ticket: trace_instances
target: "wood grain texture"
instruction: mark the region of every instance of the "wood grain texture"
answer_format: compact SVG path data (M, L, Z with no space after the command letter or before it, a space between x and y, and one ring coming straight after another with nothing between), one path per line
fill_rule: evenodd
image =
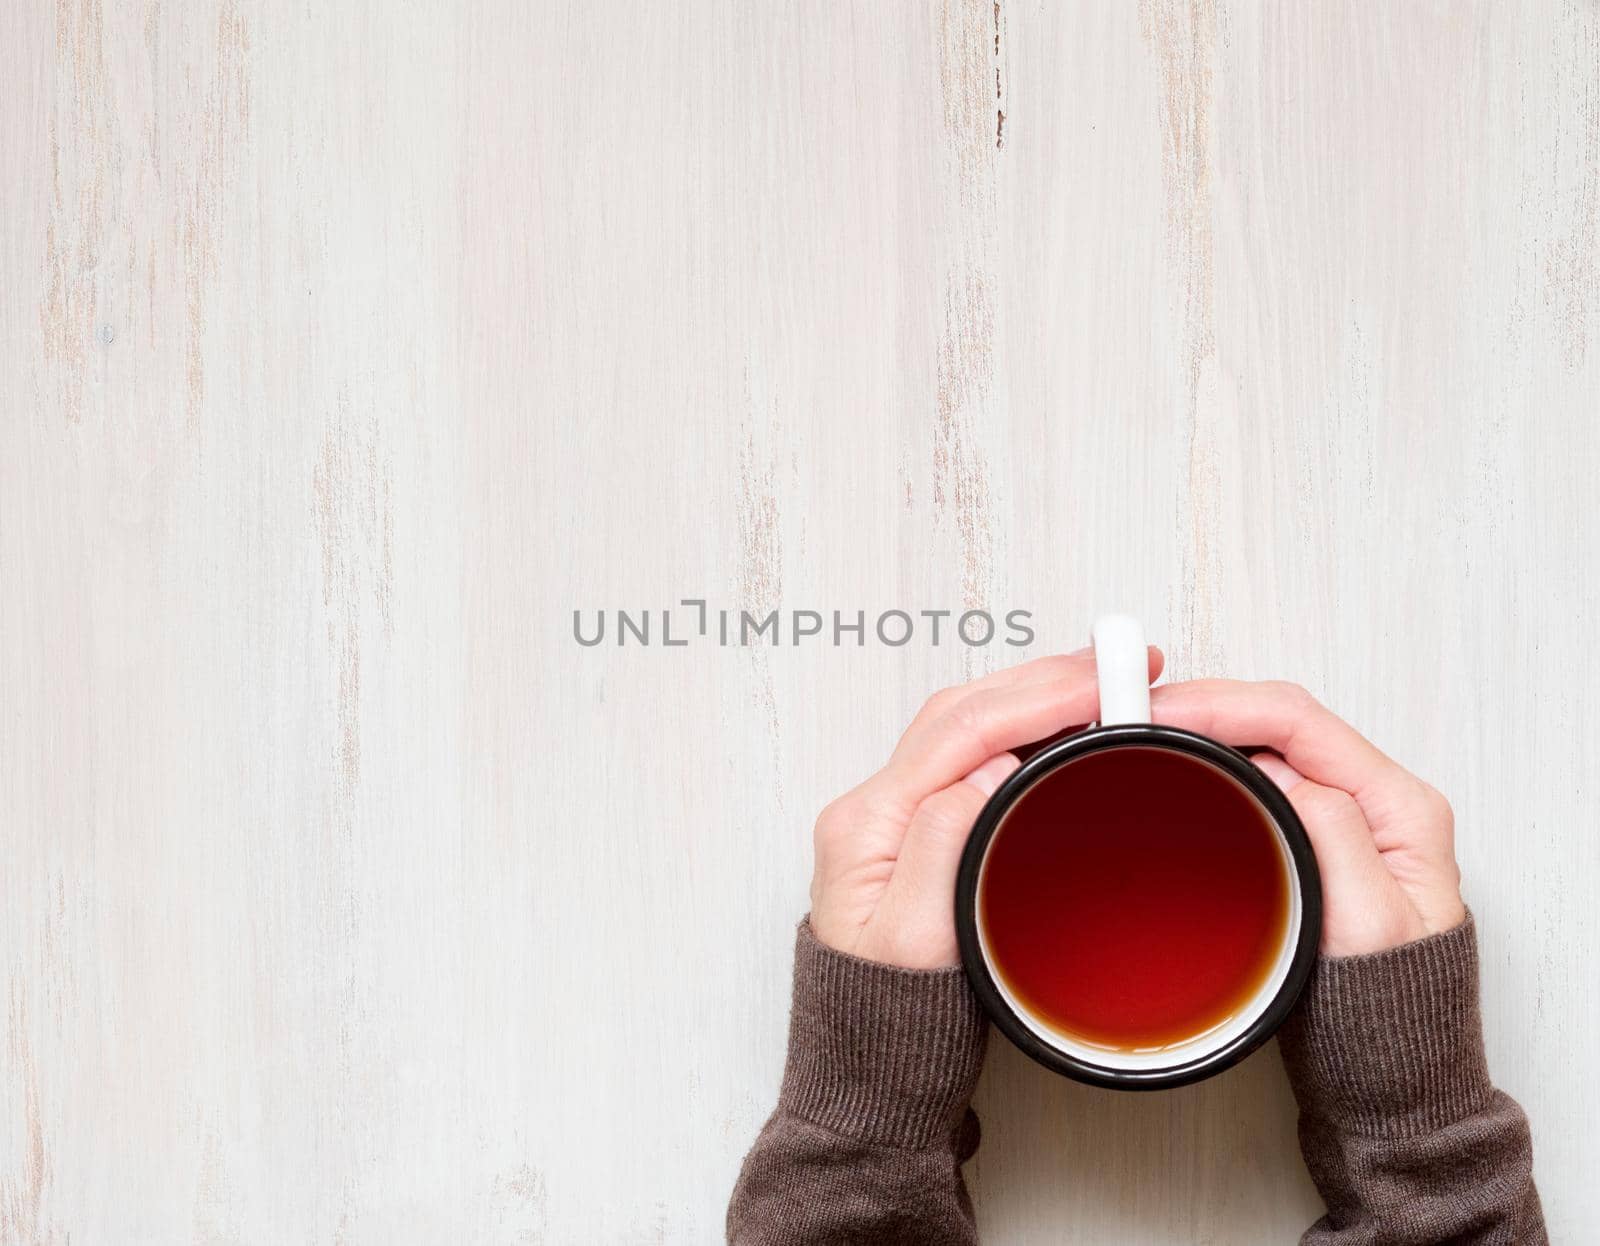
M814 812L877 765L928 691L1023 655L998 645L577 646L572 611L672 609L679 629L693 610L1032 609L1041 651L1077 646L1108 604L1143 613L1177 676L1294 677L1453 797L1468 895L1482 926L1492 1068L1529 1111L1554 1240L1600 1234L1600 1083L1573 1074L1600 1034L1597 661L1589 648L1600 541L1600 17L1592 3L1296 6L1149 0L1139 6L928 0L924 5L544 4L270 6L242 0L0 5L0 709L0 1242L708 1242L780 1076L792 923L805 909ZM986 1141L970 1173L987 1242L1289 1241L1318 1211L1294 1150L1293 1108L1274 1052L1187 1091L1129 1098L1057 1081L997 1041L979 1096Z

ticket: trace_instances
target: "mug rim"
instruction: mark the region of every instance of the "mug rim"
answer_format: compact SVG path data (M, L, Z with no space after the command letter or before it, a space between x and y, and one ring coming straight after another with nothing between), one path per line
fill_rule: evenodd
M957 876L955 900L956 933L965 973L985 1013L1016 1047L1043 1066L1078 1081L1111 1089L1154 1090L1188 1085L1234 1066L1257 1049L1282 1025L1305 987L1314 963L1322 922L1320 876L1308 835L1285 794L1240 751L1207 736L1162 724L1138 723L1091 727L1041 748L1006 779L984 804L964 848ZM978 929L977 896L980 871L989 846L1005 814L1042 776L1090 752L1140 745L1184 753L1213 764L1240 783L1262 805L1284 839L1301 892L1301 920L1287 974L1276 993L1240 1033L1216 1049L1169 1066L1120 1068L1094 1063L1047 1043L1016 1013L995 982L982 951Z

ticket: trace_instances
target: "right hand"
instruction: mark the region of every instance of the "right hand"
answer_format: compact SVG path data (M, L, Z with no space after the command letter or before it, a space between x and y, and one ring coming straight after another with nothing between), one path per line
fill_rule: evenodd
M1324 905L1321 952L1335 957L1379 951L1458 926L1465 918L1454 851L1453 812L1441 793L1397 764L1298 686L1287 683L1197 679L1152 689L1152 720L1195 731L1235 746L1256 744L1276 751L1253 753L1251 760L1284 791L1308 831L1321 875Z

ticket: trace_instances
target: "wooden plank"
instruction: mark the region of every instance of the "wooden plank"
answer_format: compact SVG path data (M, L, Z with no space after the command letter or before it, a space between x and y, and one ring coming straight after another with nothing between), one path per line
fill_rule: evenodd
M0 351L0 1241L715 1241L737 1164L772 1103L781 1067L792 924L805 909L814 813L879 763L928 691L1026 655L1079 645L1099 608L1141 612L1178 676L1294 677L1453 797L1467 893L1484 931L1488 1040L1496 1077L1528 1107L1553 1240L1600 1228L1598 1087L1567 1072L1600 1031L1591 967L1599 957L1595 658L1575 637L1595 614L1600 368L1600 21L1589 6L1048 5L938 0L915 6L510 4L415 9L63 1L0 13ZM970 1172L986 1240L1006 1242L1290 1241L1319 1208L1294 1151L1293 1105L1270 1050L1214 1082L1158 1097L1120 1097L1055 1080L997 1041L978 1097L986 1141ZM1032 610L1036 644L880 643L869 632L883 610ZM867 643L716 644L718 610L864 612ZM651 614L652 645L616 645L616 610ZM576 644L572 614L611 611L606 645ZM706 600L710 635L667 647L695 618Z

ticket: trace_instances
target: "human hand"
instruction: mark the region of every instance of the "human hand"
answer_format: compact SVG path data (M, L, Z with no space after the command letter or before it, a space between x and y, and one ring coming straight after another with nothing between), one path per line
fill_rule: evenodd
M870 960L908 968L937 968L960 963L952 910L956 875L967 837L986 799L1020 763L1010 750L1098 717L1098 691L1092 651L1045 657L934 694L917 714L882 770L827 806L816 823L811 928L823 944ZM1158 677L1163 659L1159 649L1149 649L1149 677Z
M1152 717L1156 722L1192 730L1235 746L1262 745L1277 752L1252 754L1252 760L1284 791L1305 826L1318 863L1323 889L1322 954L1340 956L1379 951L1453 928L1466 918L1454 855L1453 812L1441 793L1397 764L1298 686L1287 683L1196 680L1152 689Z

